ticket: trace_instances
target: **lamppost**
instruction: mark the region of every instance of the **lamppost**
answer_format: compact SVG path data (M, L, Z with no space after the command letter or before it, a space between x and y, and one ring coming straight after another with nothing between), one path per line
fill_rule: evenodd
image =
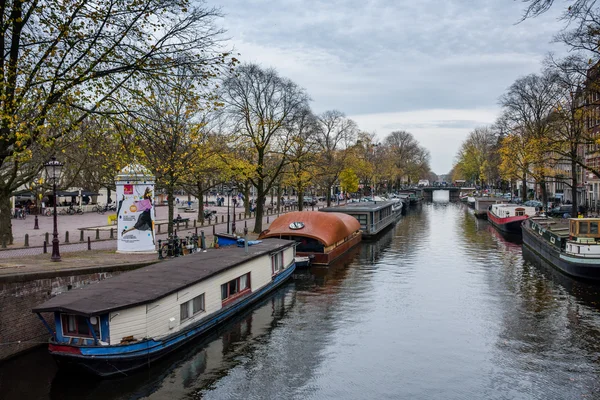
M227 234L231 233L230 232L230 198L232 194L235 195L234 190L235 192L236 187L231 187L227 192ZM232 226L232 228L235 233L235 209L234 211L234 222Z
M51 160L44 165L48 179L51 179L53 183L54 212L53 219L53 229L52 252L51 260L56 262L61 261L59 250L59 243L57 225L57 209L56 202L57 198L56 193L56 186L57 182L60 178L60 175L62 170L63 164L56 160L56 157L53 156Z

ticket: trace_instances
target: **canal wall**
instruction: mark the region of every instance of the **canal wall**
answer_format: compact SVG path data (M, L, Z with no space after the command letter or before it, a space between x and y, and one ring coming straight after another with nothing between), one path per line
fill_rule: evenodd
M48 271L26 274L15 274L0 277L0 362L19 353L47 343L50 334L36 315L31 312L32 308L61 293L104 280L120 274L123 272L149 265L157 261L133 264L70 269L66 269L58 271ZM54 330L54 319L50 313L45 313L44 317Z

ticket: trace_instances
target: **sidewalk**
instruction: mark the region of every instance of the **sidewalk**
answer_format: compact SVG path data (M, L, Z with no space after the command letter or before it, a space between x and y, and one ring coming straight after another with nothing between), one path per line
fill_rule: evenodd
M51 254L51 246L49 246L47 255L42 253L43 247L17 248L0 251L0 279L5 279L14 276L21 276L27 274L43 274L64 272L85 269L101 269L115 266L138 265L147 265L158 261L158 253L148 254L122 254L116 253L117 244L116 240L91 241L92 251L87 251L87 243L60 244L61 262L52 262L50 258ZM198 232L204 229L207 247L213 242L212 226L207 226L203 228L198 227ZM249 240L256 239L259 235L252 233L255 220L247 221L249 232L248 236ZM271 223L278 215L270 215L263 218L263 229L267 229ZM183 237L190 236L196 231L191 227L187 229L178 230L178 236ZM216 225L216 233L226 233L226 223ZM236 224L237 235L243 235L244 221ZM157 235L157 239L166 239L167 234Z

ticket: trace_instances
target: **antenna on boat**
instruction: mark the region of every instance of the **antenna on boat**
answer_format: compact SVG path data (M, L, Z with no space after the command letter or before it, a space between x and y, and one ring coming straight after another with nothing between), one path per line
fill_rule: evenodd
M248 228L246 227L244 227L244 242L245 254L248 254L248 240L247 236L248 232Z

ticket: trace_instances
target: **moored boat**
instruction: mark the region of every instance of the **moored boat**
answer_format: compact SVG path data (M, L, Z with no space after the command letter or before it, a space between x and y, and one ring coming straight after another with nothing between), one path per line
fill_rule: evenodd
M336 213L341 213L349 215L354 218L359 222L363 238L374 238L386 229L392 226L398 220L397 206L394 208L395 203L388 201L371 201L369 202L350 203L341 206L322 208L319 212Z
M579 218L564 220L549 218L531 218L522 224L523 245L558 270L573 277L596 281L600 281L600 235L599 230L600 218Z
M170 260L122 274L106 280L58 295L33 309L52 335L48 349L59 365L73 366L100 376L125 375L132 370L147 366L193 339L202 335L275 289L291 276L295 268L294 258L295 242L275 239L253 245L247 250L234 246L223 249L214 249ZM41 315L47 312L53 313L55 329Z
M535 207L531 207L512 204L492 204L487 212L488 220L491 224L502 232L511 233L521 233L521 223L528 218L536 215L536 211Z
M297 242L296 251L296 257L303 257L303 259L297 259L297 264L304 266L306 256L311 260L309 264L322 265L327 265L361 242L361 226L357 219L347 214L332 212L327 213L316 211L297 211L281 215L264 231L260 234L259 239L281 238Z
M491 206L491 205L496 204L505 203L507 202L504 198L488 197L475 197L474 213L475 217L479 219L487 219L487 212Z

